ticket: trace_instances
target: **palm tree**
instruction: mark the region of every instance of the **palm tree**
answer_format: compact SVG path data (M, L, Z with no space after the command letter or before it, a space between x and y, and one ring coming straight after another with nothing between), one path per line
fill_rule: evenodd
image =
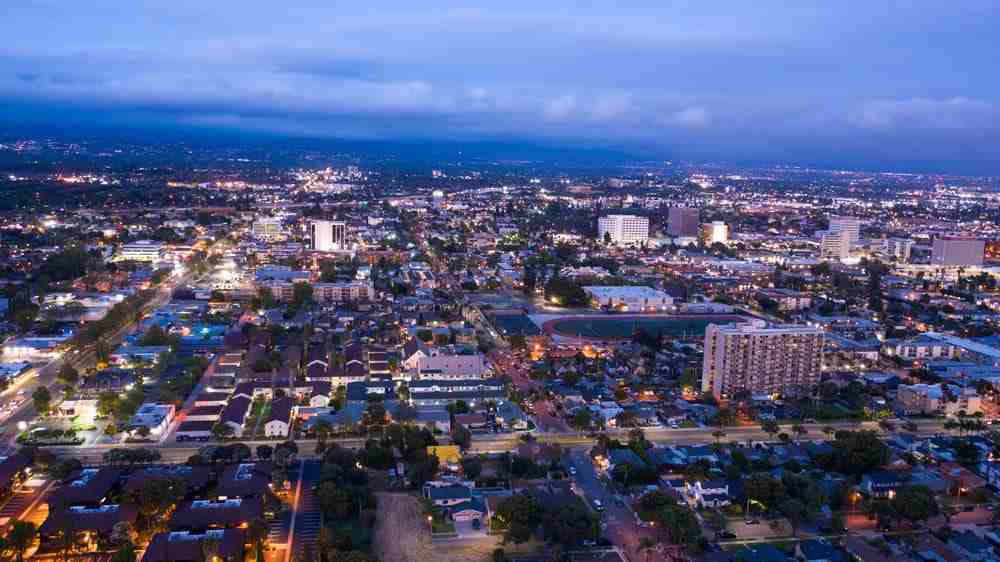
M255 518L248 523L247 533L250 541L253 546L256 562L263 562L264 558L265 544L268 533L268 526L261 518Z
M719 443L720 439L726 436L727 435L725 431L719 430L715 430L712 434L715 439L717 444Z
M205 562L217 562L216 559L218 557L220 549L219 540L208 538L202 542L202 552Z
M17 562L23 562L24 553L28 550L34 542L36 530L34 523L19 520L15 521L8 534L7 541L10 547L15 553L15 558Z

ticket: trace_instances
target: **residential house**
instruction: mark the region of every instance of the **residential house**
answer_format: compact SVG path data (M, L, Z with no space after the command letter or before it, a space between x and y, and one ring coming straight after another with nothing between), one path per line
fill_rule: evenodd
M274 399L271 403L270 413L267 420L264 425L266 437L287 437L290 431L292 422L292 409L294 405L293 398L286 396Z
M720 508L731 504L729 481L721 479L713 480L701 480L695 481L693 485L689 483L686 486L686 494L697 507L702 508Z
M861 486L862 491L872 497L881 498L892 498L898 490L906 484L906 477L900 473L889 471L873 471L863 476Z

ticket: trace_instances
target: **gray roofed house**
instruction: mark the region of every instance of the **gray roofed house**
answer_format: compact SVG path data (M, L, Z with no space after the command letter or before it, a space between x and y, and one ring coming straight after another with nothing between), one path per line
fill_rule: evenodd
M424 487L424 494L434 505L445 507L461 503L472 499L471 489L463 485L459 484L433 485L427 483Z
M252 403L250 399L244 396L238 396L230 400L220 417L219 423L224 423L232 427L234 436L241 438L245 422L249 414Z

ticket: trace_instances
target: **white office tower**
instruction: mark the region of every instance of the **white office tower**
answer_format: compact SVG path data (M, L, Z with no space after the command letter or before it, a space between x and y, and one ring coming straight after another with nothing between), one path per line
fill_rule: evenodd
M985 240L962 236L942 236L934 240L932 248L931 264L941 266L981 266L984 260L985 246Z
M348 230L347 223L343 221L334 221L331 223L332 233L332 238L335 250L343 250L347 248L348 244Z
M312 251L329 252L334 250L334 242L333 221L318 220L311 223L311 229Z
M716 243L724 244L728 242L729 229L727 223L720 221L715 221L702 225L702 239L704 244L710 246Z
M649 231L649 218L632 215L608 215L598 219L598 239L603 242L610 239L611 243L618 245L640 245L648 241Z
M267 241L276 240L284 236L281 219L268 217L261 217L256 219L252 226L252 232L253 236L259 239Z
M885 241L885 252L900 262L908 262L912 253L913 241L905 238L890 238Z
M723 325L710 324L706 329L702 381L702 392L710 392L718 399L730 399L742 392L771 395L800 395L809 391L819 383L821 374L824 340L823 328L803 325L767 325L763 320L754 320L746 323Z
M829 230L832 231L846 232L848 238L849 250L857 246L860 235L861 220L853 217L831 217L829 221Z
M819 239L821 258L830 259L842 260L850 256L850 233L840 230L826 230L816 232Z

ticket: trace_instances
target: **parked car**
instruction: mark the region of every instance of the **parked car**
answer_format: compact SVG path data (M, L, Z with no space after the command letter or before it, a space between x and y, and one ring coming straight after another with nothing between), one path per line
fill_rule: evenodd
M726 531L721 531L716 533L715 537L720 540L729 539L734 539L737 535L734 533Z

